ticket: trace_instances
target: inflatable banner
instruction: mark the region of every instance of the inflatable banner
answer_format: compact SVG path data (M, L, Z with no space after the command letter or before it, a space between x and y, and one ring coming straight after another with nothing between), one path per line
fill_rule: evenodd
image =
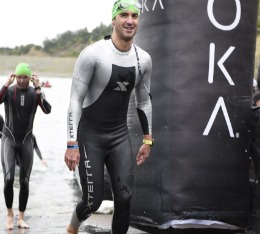
M136 174L131 219L131 223L156 229L181 228L199 228L242 229L249 226L249 161L252 84L254 65L258 0L252 0L142 0L143 12L140 17L139 30L135 38L135 43L152 55L153 67L151 90L153 107L153 134L155 141L149 158L144 165L136 167ZM129 125L134 151L137 153L143 138L135 111L131 103L129 110ZM160 233L156 231L151 233Z

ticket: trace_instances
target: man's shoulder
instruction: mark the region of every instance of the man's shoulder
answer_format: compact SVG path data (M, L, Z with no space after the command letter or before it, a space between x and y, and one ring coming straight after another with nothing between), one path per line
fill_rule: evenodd
M9 93L13 93L15 89L16 85L17 84L12 84L14 85L11 85L8 87L3 86L4 89L6 89L6 92Z
M86 47L84 48L86 49L90 49L91 50L100 48L106 46L106 40L102 39L100 40L99 40L95 42L94 42Z
M151 57L149 53L145 50L138 46L134 44L135 49L136 47L138 57L140 58L141 63L151 63Z
M15 91L16 93L17 88L19 91L19 87L18 89L17 85L12 85L7 88L7 92L8 92L12 95ZM22 90L24 93L35 93L34 87L33 87L29 85L27 88Z
M95 42L87 46L82 50L81 54L86 54L86 53L90 54L92 53L94 55L98 55L100 50L101 53L107 45L105 40L103 39L100 40Z

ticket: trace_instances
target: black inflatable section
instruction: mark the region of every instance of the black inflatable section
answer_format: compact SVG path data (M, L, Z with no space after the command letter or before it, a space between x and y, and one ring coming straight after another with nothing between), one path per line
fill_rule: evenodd
M158 233L161 228L167 229L171 227L170 222L182 220L202 220L217 221L243 229L249 226L249 159L251 112L252 84L254 65L258 0L195 0L148 0L143 2L143 12L140 18L139 31L135 39L135 43L150 53L153 61L153 69L151 90L153 107L153 133L155 141L149 160L143 165L136 168L136 175L131 218L131 224L150 228L150 233ZM129 109L129 127L133 144L134 152L138 152L142 139L142 135L132 99Z
M249 172L250 182L250 226L249 230L254 232L256 233L260 233L260 183L259 185L260 177L260 123L260 107L258 107L254 105L252 109L252 131L251 150L250 173ZM260 92L256 92L253 96L253 102L255 105L255 103L257 99L258 101Z

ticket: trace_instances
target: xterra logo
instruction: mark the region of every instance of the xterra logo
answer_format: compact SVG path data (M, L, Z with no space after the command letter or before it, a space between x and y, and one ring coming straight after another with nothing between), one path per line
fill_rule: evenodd
M129 82L116 82L118 85L118 87L113 90L124 92L128 91L127 90L127 85L129 85Z
M21 95L21 106L24 106L25 100L25 96L23 95Z

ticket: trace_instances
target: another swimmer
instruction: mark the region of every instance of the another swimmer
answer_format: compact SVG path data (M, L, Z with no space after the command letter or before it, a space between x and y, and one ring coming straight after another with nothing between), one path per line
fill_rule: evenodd
M51 111L51 105L46 100L43 94L42 94L38 76L33 74L28 64L24 63L17 64L17 66L14 74L10 74L5 84L0 91L0 104L5 103L5 123L3 129L3 134L1 144L1 157L4 176L4 194L7 211L7 218L6 227L8 230L13 229L14 212L12 208L13 204L13 188L16 160L16 155L18 155L20 169L20 173L19 177L20 185L19 201L18 228L29 228L29 225L24 222L24 214L27 204L29 192L29 180L33 162L33 134L32 134L34 118L39 105L45 114L49 114ZM31 79L34 88L29 85ZM16 78L16 85L11 85Z

